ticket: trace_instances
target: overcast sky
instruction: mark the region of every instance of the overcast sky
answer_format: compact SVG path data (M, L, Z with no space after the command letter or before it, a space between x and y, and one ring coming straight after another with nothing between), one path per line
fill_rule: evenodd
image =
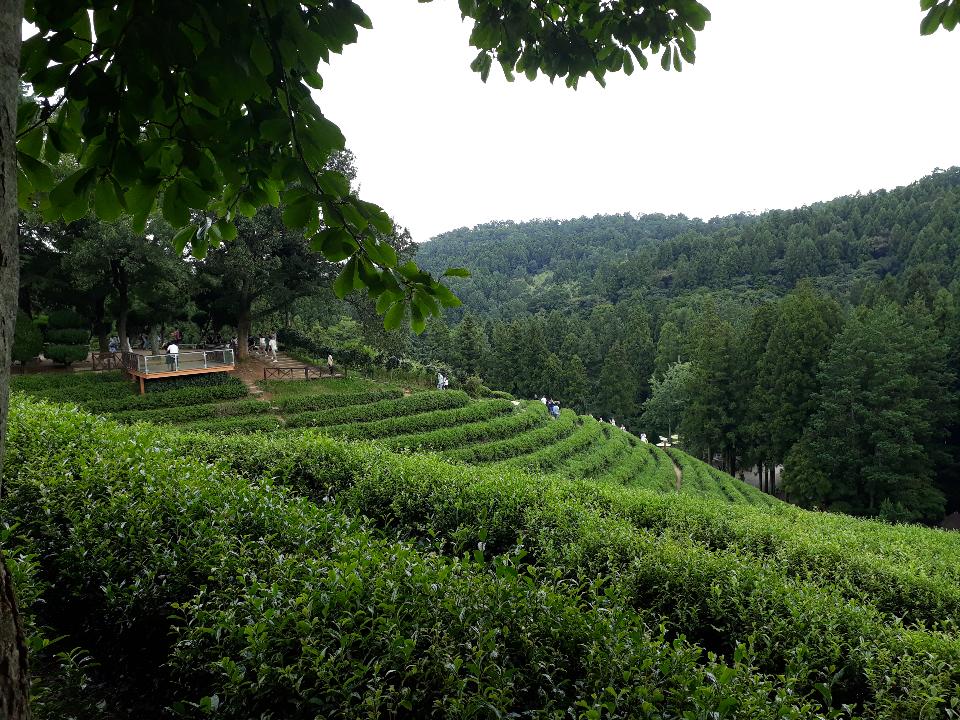
M469 23L461 21L455 0L420 4L414 0L361 0L375 27L322 70L326 87L316 96L326 115L339 124L357 158L362 196L383 206L421 242L446 230L500 219L561 218L620 212L665 212L706 218L735 212L794 207L846 194L907 184L937 168L960 164L958 68L960 64L960 30L921 38L919 2L913 0L704 0L714 18L698 36L697 64L679 73L661 71L658 62L632 76L609 75L606 90L587 77L576 92L546 80L505 82L496 64L486 85L468 67L476 52L468 45Z

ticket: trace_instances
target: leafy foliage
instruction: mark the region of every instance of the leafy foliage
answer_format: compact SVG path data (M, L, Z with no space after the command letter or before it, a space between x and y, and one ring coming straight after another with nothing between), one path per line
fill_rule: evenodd
M21 311L17 315L17 319L13 341L12 360L23 364L37 357L43 350L43 337L40 330L25 312Z

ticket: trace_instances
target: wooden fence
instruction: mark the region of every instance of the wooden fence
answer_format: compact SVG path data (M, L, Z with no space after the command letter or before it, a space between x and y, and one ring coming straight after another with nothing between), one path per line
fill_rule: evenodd
M263 368L263 379L266 380L272 378L289 378L298 377L301 373L306 380L314 379L318 379L322 377L330 377L329 373L325 375L322 367L307 365L301 366L283 366L273 367L267 366Z

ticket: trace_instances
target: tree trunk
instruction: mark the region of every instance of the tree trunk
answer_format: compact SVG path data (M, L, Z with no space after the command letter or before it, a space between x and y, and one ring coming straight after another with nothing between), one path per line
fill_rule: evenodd
M22 720L29 718L28 695L27 651L19 617L11 576L7 568L5 559L0 554L0 717L12 720Z
M20 92L19 67L23 0L4 0L0 5L0 496L3 496L3 461L9 396L9 377L19 286L18 222L16 151L15 144L17 105ZM0 550L0 717L10 720L24 720L29 719L27 654L10 574L7 569L5 558Z
M111 260L111 271L114 286L117 291L118 309L117 328L121 351L126 351L128 339L127 332L127 321L129 313L129 280L126 269L120 260Z
M237 324L237 340L236 357L237 361L246 360L248 357L248 341L251 325L251 302L244 300L241 306L242 308L239 314Z

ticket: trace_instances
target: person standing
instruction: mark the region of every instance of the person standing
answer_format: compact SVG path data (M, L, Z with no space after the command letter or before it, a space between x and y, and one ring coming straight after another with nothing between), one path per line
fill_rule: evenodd
M328 374L332 377L334 373L334 360L332 354L328 352L327 360Z
M178 368L178 363L179 347L175 341L171 340L167 347L167 356L166 360L169 371L176 371Z
M271 334L269 342L269 349L272 359L272 363L277 363L277 351L278 347L277 343L276 334Z
M264 335L260 333L259 340L259 349L261 354L266 356L267 344L266 339Z

